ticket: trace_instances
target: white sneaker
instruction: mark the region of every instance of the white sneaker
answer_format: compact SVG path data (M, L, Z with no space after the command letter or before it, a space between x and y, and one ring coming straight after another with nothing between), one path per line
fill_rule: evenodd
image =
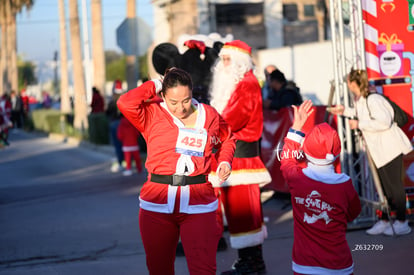
M390 224L388 221L380 220L374 224L370 229L366 230L366 233L370 235L378 235L384 233L384 231L388 229L389 227L391 230Z
M396 235L402 235L409 234L411 231L411 229L409 225L407 220L403 222L402 222L398 220L393 223L393 227ZM382 232L386 235L391 236L394 234L394 233L391 227L391 226Z
M130 170L128 169L124 171L123 172L123 176L130 176L134 173Z
M111 166L111 172L113 173L120 172L120 168L121 168L119 164L117 163L119 162L113 162L113 164Z

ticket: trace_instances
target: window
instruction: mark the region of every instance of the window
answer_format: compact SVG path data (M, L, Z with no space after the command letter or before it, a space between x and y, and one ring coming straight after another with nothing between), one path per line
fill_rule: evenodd
M307 17L313 17L315 16L314 5L304 5L304 16Z

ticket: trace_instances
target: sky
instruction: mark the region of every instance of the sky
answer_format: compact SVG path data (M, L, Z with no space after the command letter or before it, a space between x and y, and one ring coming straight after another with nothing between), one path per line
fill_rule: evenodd
M17 17L17 47L18 55L23 57L23 59L38 62L53 60L54 52L59 50L59 21L58 0L34 0L34 5L29 11L23 10ZM126 0L102 0L102 12L105 50L113 50L121 52L121 49L117 46L116 37L116 29L126 17ZM136 0L137 16L143 20L151 27L153 27L153 10L151 0ZM80 18L80 23L82 24L82 0L78 0L78 10ZM86 0L88 22L90 22L90 0ZM66 8L66 19L68 19L68 8ZM74 0L65 0L66 6L69 1L76 1ZM91 30L89 27L88 32L91 37ZM66 30L69 31L69 25ZM82 26L81 28L81 36L82 34Z

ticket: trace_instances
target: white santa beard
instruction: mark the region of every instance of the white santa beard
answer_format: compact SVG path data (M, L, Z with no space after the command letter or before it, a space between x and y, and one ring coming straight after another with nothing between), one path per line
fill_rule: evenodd
M213 79L212 86L210 92L210 105L212 106L221 114L226 106L232 94L235 89L237 82L236 82L234 74L230 73L224 68L220 70L216 70Z

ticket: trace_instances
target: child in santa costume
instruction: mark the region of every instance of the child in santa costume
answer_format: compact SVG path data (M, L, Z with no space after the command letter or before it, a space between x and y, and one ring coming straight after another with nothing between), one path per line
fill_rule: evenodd
M333 163L340 153L341 149L340 139L337 132L326 123L319 124L313 127L306 136L301 130L312 110L312 102L308 99L298 107L294 105L294 121L284 141L283 151L281 153L281 171L289 186L293 211L294 225L294 241L292 255L292 269L295 274L317 274L324 275L341 274L346 275L353 274L354 266L350 249L346 239L347 223L352 221L359 215L361 208L359 197L355 190L350 177L345 174L335 172ZM304 154L307 161L305 168L299 158Z
M122 174L125 176L129 176L133 174L131 169L132 163L132 159L134 159L136 167L138 173L141 173L142 169L138 140L140 134L138 130L122 115L120 123L117 130L117 138L121 141L122 145L122 150L124 154L124 158L126 163L126 167Z
M213 167L210 178L222 203L229 230L231 247L238 250L238 258L230 270L221 274L246 274L254 272L265 272L265 266L262 253L262 244L267 236L266 226L264 225L260 193L260 187L272 181L270 175L260 157L259 148L259 140L262 134L263 124L263 115L261 89L258 81L253 72L253 65L250 46L238 39L224 44L219 53L220 61L215 65L210 94L211 99L210 103L223 117L230 126L234 135L237 140L231 176L224 183L220 183L215 175ZM218 220L222 225L222 213L218 211Z
M176 248L180 236L184 250L190 275L216 275L216 250L220 236L216 219L218 200L208 179L211 168L212 157L217 157L219 178L223 181L230 175L235 146L234 138L229 127L215 109L210 106L198 102L192 98L192 81L189 73L177 68L172 68L167 71L162 81L158 80L149 81L121 96L117 103L120 110L124 115L141 133L147 143L147 151L146 168L148 172L148 180L144 184L140 192L139 226L146 257L147 266L150 275L173 275ZM217 150L215 155L211 152Z

